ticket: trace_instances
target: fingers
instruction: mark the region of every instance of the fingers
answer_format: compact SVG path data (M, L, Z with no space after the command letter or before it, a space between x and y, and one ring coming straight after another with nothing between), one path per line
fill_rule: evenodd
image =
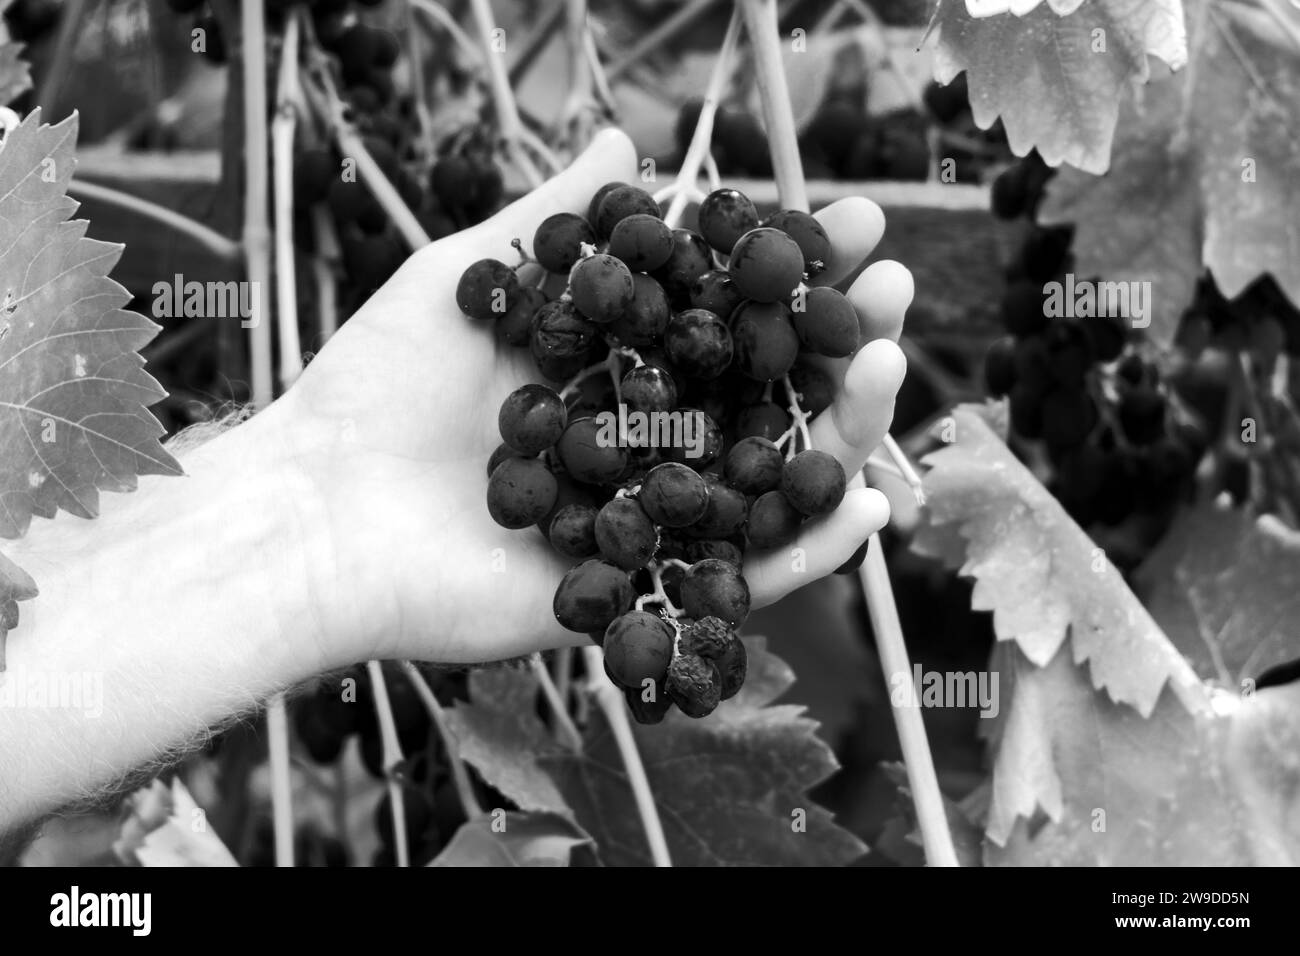
M771 603L811 581L830 573L843 564L870 535L884 527L889 518L889 504L885 496L875 489L860 488L849 491L834 513L806 523L794 544L757 555L745 562L744 574L751 591L752 605L757 608Z
M833 285L842 280L861 264L875 248L884 234L885 220L883 212L877 204L864 197L849 197L837 201L815 213L815 217L825 229L831 242L831 253L825 269L814 281L814 285Z
M500 256L509 251L511 240L518 237L531 255L531 243L536 226L546 217L559 212L585 214L592 196L600 186L612 181L636 183L637 157L632 141L619 129L610 127L597 134L585 151L572 162L567 169L528 193L485 222L466 232L466 237L483 255Z
M914 283L910 270L894 260L882 260L867 267L848 290L847 297L854 306L859 316L864 342L882 338L897 342L901 334L904 316L914 296Z
M842 386L830 408L815 418L810 426L813 446L835 456L849 475L856 474L885 435L892 419L895 399L906 370L906 361L900 349L890 339L881 338L870 342L857 353L847 369Z

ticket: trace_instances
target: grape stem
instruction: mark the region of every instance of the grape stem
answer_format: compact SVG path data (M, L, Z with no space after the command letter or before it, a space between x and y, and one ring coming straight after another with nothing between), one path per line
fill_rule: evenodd
M546 48L563 20L566 0L554 0L551 6L536 22L529 33L519 45L518 51L508 67L508 78L512 86L522 80L538 57Z
M267 712L268 763L276 863L277 867L294 867L293 810L291 767L289 751L289 732L285 699L283 694L277 694L268 703Z
M422 13L434 24L444 29L476 65L485 66L483 52L474 41L460 26L452 15L439 3L434 0L408 0L411 8Z
M892 708L928 865L952 867L959 865L953 843L920 709L912 706L896 706ZM912 670L905 644L879 535L874 533L869 540L866 557L859 573L867 598L868 609L886 681L892 689L897 681L903 684L908 702L916 692L911 679ZM858 474L855 485L862 480Z
M899 445L892 435L886 433L882 440L882 445L897 468L900 475L909 486L919 507L926 503L926 496L921 478L905 452Z
M670 563L674 563L687 571L690 567L684 562L674 559L656 564L652 563L647 567L651 576L654 589L652 593L638 597L635 604L636 610L643 610L646 604L656 604L662 607L669 618L675 619L680 617L685 613L674 605L667 595L663 585L662 576L662 568Z
M298 64L301 8L295 8L285 27L276 86L276 111L271 127L271 138L274 185L272 192L274 219L274 252L277 330L279 334L280 384L286 390L303 371L302 352L298 329L298 310L294 239L294 205L293 148L301 102Z
M715 4L716 0L692 0L680 8L648 33L629 51L608 68L607 74L611 81L618 79L632 67L677 36L707 12Z
M658 203L670 198L670 204L664 218L670 228L678 225L688 202L702 197L696 184L703 163L710 150L714 120L724 87L730 80L740 33L741 20L738 9L733 11L707 85L700 113L689 145L674 182L654 196Z
M604 672L600 647L592 645L582 648L590 692L606 718L623 761L655 867L672 867L665 835L630 723L623 694L617 689Z
M751 48L754 53L756 76L778 193L781 199L782 208L806 212L810 209L803 177L802 162L797 141L797 135L781 53L776 0L738 0L737 7L743 13Z
M322 340L327 340L337 329L338 306L337 301L336 266L341 257L338 238L327 208L322 203L315 203L310 210L316 252L313 258L313 276L316 288L318 323Z
M811 435L807 423L811 416L801 408L799 397L788 375L781 380L789 401L788 410L792 418L792 425L775 441L778 448L786 447L786 460L789 461L797 452L797 444L794 440L796 433L801 439L804 451L812 448Z
M464 761L459 752L458 743L447 722L445 711L424 677L412 662L404 660L400 665L403 672L414 687L424 706L447 754L454 785L463 809L470 820L482 815L483 811L477 799Z
M141 215L194 240L215 256L226 261L234 261L240 258L242 251L241 245L207 226L189 217L140 197L101 184L75 178L68 186L69 193L123 209Z
M270 316L262 290L269 289L271 276L271 235L267 215L269 185L267 128L265 123L267 101L266 38L262 0L240 0L243 111L244 199L243 246L246 264L246 278L254 292L249 326L252 406L257 409L267 408L274 396L274 378L272 368Z
M396 865L402 868L409 867L409 849L407 845L404 797L397 769L404 758L402 753L389 697L380 662L371 659L366 665L369 678L374 690L376 714L381 738L381 751L391 806Z
M543 694L555 720L557 733L574 752L581 752L583 745L582 738L572 720L562 697L542 659L540 653L534 653L528 659L529 667Z

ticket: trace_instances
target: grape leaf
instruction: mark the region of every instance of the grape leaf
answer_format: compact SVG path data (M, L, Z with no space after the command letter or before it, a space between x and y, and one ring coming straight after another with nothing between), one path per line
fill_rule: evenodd
M1015 692L1005 706L1012 710L994 767L994 799L985 851L987 865L1173 866L1178 865L1296 865L1300 856L1300 683L1271 688L1244 698L1218 691L1214 709L1191 714L1169 693L1164 693L1148 719L1095 693L1086 677L1063 650L1045 667L1036 667L1015 648L1002 648L1003 672L1013 671ZM1049 820L1020 818L1012 828L1002 829L998 790L1014 789L1025 754L1050 754L1061 795L1059 806L1044 809ZM1023 716L1016 713L1023 705L1031 711Z
M1271 516L1255 517L1248 512L1206 504L1181 514L1163 540L1139 569L1135 579L1145 594L1148 609L1203 679L1218 680L1232 689L1273 666L1300 659L1300 632L1294 623L1300 619L1300 534Z
M521 813L507 812L500 820L490 815L465 822L435 859L428 863L430 867L563 867L570 865L570 855L575 847L590 843L591 839L571 819L552 813ZM493 826L504 827L498 833Z
M988 128L1001 116L1009 144L1016 154L1025 156L1034 145L1049 164L1065 162L1097 174L1106 171L1121 98L1132 82L1149 79L1147 54L1155 54L1176 70L1186 62L1187 50L1181 0L1093 0L1085 4L1072 0L1047 4L958 2L943 0L935 16L939 30L935 64L935 79L946 84L966 70L973 117L980 128Z
M673 710L662 724L635 728L635 736L665 832L674 865L838 865L850 862L866 851L856 837L835 825L829 813L808 799L806 791L838 769L832 752L815 734L817 724L802 715L803 708L771 703L793 683L793 674L783 662L767 652L762 638L746 638L750 668L743 690L707 718L695 721ZM648 865L651 858L620 755L600 714L595 714L588 729L583 753L544 756L539 761L551 771L584 829L594 837L606 865Z
M77 205L65 193L75 166L76 115L54 126L43 126L36 110L0 145L0 275L7 277L0 290L0 445L8 452L0 462L0 537L20 537L34 516L53 517L59 508L88 519L97 515L99 490L133 491L139 474L180 475L180 466L158 443L163 429L146 408L165 394L145 370L138 350L157 334L158 326L142 316L120 309L130 298L126 290L106 276L120 254L122 246L87 239L85 221L66 221Z
M1152 310L1149 335L1164 348L1172 344L1182 312L1192 300L1195 283L1204 266L1210 269L1224 295L1235 297L1264 272L1271 272L1292 302L1300 302L1300 75L1293 52L1277 47L1262 13L1217 1L1205 11L1206 32L1193 36L1193 68L1175 76L1165 72L1146 88L1140 103L1126 103L1122 109L1111 171L1103 179L1065 168L1050 184L1039 218L1046 223L1075 222L1076 272L1118 281L1150 281Z
M456 739L460 755L476 769L486 782L502 792L523 810L572 815L564 797L539 761L541 757L562 752L552 735L536 714L537 684L527 670L501 667L474 671L469 680L471 704L460 703L446 712L448 724Z
M897 814L887 820L873 849L885 853L902 866L925 866L925 856L913 799L904 763L894 762L882 764L884 774L897 789ZM973 867L982 865L982 833L959 804L945 796L942 798L954 849L960 866Z
M998 640L1015 642L1034 665L1044 666L1056 656L1068 636L1075 663L1088 663L1094 686L1146 716L1152 711L1163 687L1169 683L1178 699L1192 711L1206 707L1206 689L1127 586L1119 572L986 423L978 406L962 405L952 412L956 442L926 457L930 469L923 480L928 502L913 545L916 551L934 557L953 558L954 529L966 543L960 573L975 579L972 607L992 611Z

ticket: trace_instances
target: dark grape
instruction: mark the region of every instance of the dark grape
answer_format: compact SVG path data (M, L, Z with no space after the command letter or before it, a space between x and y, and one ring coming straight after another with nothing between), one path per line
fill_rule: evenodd
M746 495L759 495L780 487L784 465L784 457L778 447L769 439L758 437L747 437L736 442L726 456L723 473L728 483Z
M830 375L819 367L806 363L796 363L789 373L790 382L796 393L801 408L810 415L817 415L831 405L835 396L835 387Z
M570 278L570 291L574 305L582 315L596 323L607 324L619 318L633 298L634 288L632 273L622 261L609 254L595 254L579 261L572 270Z
M1021 436L1028 439L1035 439L1041 436L1042 428L1042 403L1043 393L1038 389L1021 380L1010 390L1010 420L1012 429Z
M493 471L488 483L487 498L489 513L498 524L510 529L519 529L535 523L549 511L555 502L557 490L555 477L545 465L537 459L507 458Z
M594 556L599 550L595 534L595 526L598 510L590 504L575 503L565 505L558 510L550 524L548 539L557 552L568 558L585 558Z
M675 631L672 625L651 612L633 610L623 615L611 623L605 633L603 642L604 656L607 671L615 683L623 689L641 690L647 681L657 684L665 679L673 655Z
M694 281L714 267L709 247L701 235L691 230L679 228L673 230L673 251L667 262L654 272L674 308L689 308L690 294Z
M601 508L596 519L595 534L597 543L603 558L615 565L629 571L644 567L655 553L658 541L658 534L653 523L636 500L624 497L612 499Z
M611 331L624 345L635 348L647 347L664 334L670 319L671 311L667 296L659 283L649 276L638 273L633 273L633 297L611 327Z
M760 549L777 547L795 540L804 517L780 491L769 491L759 496L750 507L747 529L750 546Z
M708 488L708 499L705 511L700 518L686 528L686 532L695 537L721 539L739 533L744 527L748 512L748 504L743 492L722 482L717 476L706 474L704 478Z
M744 299L725 270L711 270L700 275L691 286L690 295L690 307L712 312L726 322Z
M1037 226L1025 241L1022 251L1022 266L1028 279L1041 285L1061 274L1065 269L1067 257L1073 237L1073 226L1063 226L1043 227Z
M550 216L543 220L536 230L533 240L533 255L548 272L567 275L581 257L583 244L595 245L597 240L594 231L586 219L571 213L561 212Z
M675 410L684 422L689 422L689 426L683 425L683 441L663 449L665 460L685 464L697 471L701 471L711 465L721 456L724 444L724 437L721 429L713 419L700 409L684 407ZM685 431L686 426L690 428L689 432Z
M730 254L736 242L742 235L758 226L758 216L754 204L742 193L735 189L721 188L715 190L705 197L698 210L699 232L711 247L724 255Z
M783 210L775 213L764 221L764 225L781 231L791 238L797 245L803 257L804 266L803 271L811 277L817 275L823 271L829 259L831 247L829 237L820 222L811 214L795 210Z
M1125 435L1133 443L1139 445L1148 445L1156 441L1164 432L1166 400L1156 387L1140 386L1124 394L1120 401L1118 412L1119 421Z
M692 565L687 572L682 585L683 607L687 615L697 619L710 616L719 618L733 627L739 627L748 616L750 609L750 595L747 583L736 567L728 562L716 559L709 559Z
M674 704L667 692L665 681L659 681L651 688L624 689L625 698L635 720L640 724L649 725L661 723Z
M786 462L782 474L782 490L789 502L804 515L815 516L828 513L836 508L843 499L847 485L846 475L838 460L826 452L814 449L807 449L796 454L790 461Z
M714 663L693 654L678 654L668 668L666 686L670 698L688 717L701 718L715 710L721 699L721 677Z
M715 539L699 539L688 542L686 549L687 560L691 562L700 562L711 559L721 560L733 565L739 570L743 568L743 551L739 546L727 540Z
M498 318L495 329L497 335L511 346L522 347L529 344L534 316L547 301L544 292L534 287L521 287L515 302L506 313Z
M1015 384L1016 378L1014 358L1016 345L1015 338L1008 336L995 341L985 355L984 375L986 388L991 397L1000 397L1006 395Z
M296 200L304 205L323 200L327 196L331 183L340 176L341 168L338 160L332 151L326 148L316 148L302 151L294 157L294 183Z
M1042 404L1042 436L1049 445L1063 448L1078 445L1085 441L1098 421L1098 411L1093 400L1080 384L1074 387L1064 386L1052 390L1044 398Z
M672 231L660 217L637 213L622 219L614 228L609 240L608 253L625 263L629 269L642 272L650 272L663 266L672 254L674 246Z
M564 402L554 390L544 385L528 384L517 389L506 398L499 412L498 423L503 440L522 456L534 456L557 442L564 431L567 423L567 414Z
M537 522L538 529L548 538L561 510L570 505L584 505L592 508L593 512L598 509L599 505L591 489L579 483L563 471L556 473L557 491L555 504L550 511ZM594 525L592 531L594 537Z
M738 439L750 437L760 437L775 441L790 427L791 421L789 412L772 402L762 402L743 407L736 418L736 434Z
M604 632L612 622L631 607L635 599L635 592L626 572L606 562L594 559L586 561L567 572L557 588L552 608L559 623L567 629L581 633Z
M772 170L767 137L757 118L747 111L722 108L718 110L715 120L715 137L719 150L738 171L754 177L763 178L771 176Z
M961 73L946 85L941 85L936 81L930 81L923 90L922 100L926 107L940 123L947 124L956 119L968 106L967 80L965 73Z
M614 442L608 441L608 432L596 418L585 418L570 422L556 446L557 453L567 472L576 480L591 484L601 484L617 480L623 473L627 465L627 450Z
M516 451L506 444L502 443L493 452L488 461L487 470L488 477L490 477L496 466L508 458L521 457Z
M1001 305L1001 316L1003 324L1007 331L1016 336L1022 338L1038 333L1047 327L1049 320L1044 308L1042 284L1023 280L1011 284L1004 294Z
M1026 164L1016 163L1004 170L994 179L991 189L991 204L994 215L1002 219L1015 219L1026 213L1029 203L1029 187L1028 178L1029 170Z
M677 462L666 462L655 467L646 476L639 493L639 501L646 514L657 524L670 528L683 528L699 520L707 510L709 491L704 479L695 471Z
M613 190L627 184L620 182L609 182L600 187L593 195L588 207L586 218L587 222L592 225L594 230L594 225L597 219L600 205L606 196Z
M213 14L205 14L195 20L195 29L202 30L205 43L204 47L200 52L208 60L217 65L222 65L227 62L228 54L220 22Z
M747 668L747 657L744 645L738 635L723 621L715 617L706 617L683 628L680 639L680 649L682 653L695 655L713 662L719 671L721 679L721 699L725 700L735 695L743 685Z
M856 310L843 294L829 287L815 287L795 296L791 311L794 327L800 341L805 349L829 357L844 357L853 354L858 348L860 337L859 319Z
M1052 323L1043 336L1047 352L1049 368L1055 381L1067 386L1081 386L1094 360L1091 342L1081 323L1061 320Z
M745 297L760 302L772 303L789 297L802 280L804 271L803 255L797 243L782 231L768 227L760 227L747 233L737 241L729 261L729 272L738 289Z
M746 375L758 381L768 381L783 377L794 364L799 352L799 339L792 322L790 310L783 303L749 301L737 309L732 321L731 335L734 341L736 366Z
M392 68L396 63L400 54L400 44L396 36L387 30L374 30L375 43L371 62L373 66L384 68Z
M677 393L676 386L671 375L663 370L652 366L644 365L630 370L624 375L620 385L622 398L629 410L646 413L670 411L677 405Z
M645 214L658 218L662 218L659 207L650 194L636 186L620 185L607 193L601 200L592 224L599 238L606 240L610 238L614 229L623 219L636 214Z
M1097 361L1107 363L1115 360L1122 354L1127 335L1127 331L1124 320L1117 316L1100 316L1084 321L1082 325L1085 333L1089 339L1091 350Z
M490 320L506 313L517 300L520 288L517 276L511 268L496 259L482 259L470 265L462 275L458 283L455 296L458 307L471 318L482 320Z
M557 381L570 377L587 365L598 331L597 326L579 314L572 303L561 299L546 303L535 313L530 331L530 344L531 352L541 372L549 379Z
M716 314L700 309L689 309L671 316L664 335L664 347L671 362L692 378L711 379L722 374L731 362L733 353L733 339L725 323Z

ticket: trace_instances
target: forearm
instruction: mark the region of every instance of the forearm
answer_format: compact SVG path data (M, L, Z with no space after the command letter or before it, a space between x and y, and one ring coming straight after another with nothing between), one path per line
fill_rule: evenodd
M8 638L8 671L0 676L0 832L94 793L134 768L154 763L201 738L207 729L251 709L278 690L334 663L318 644L318 607L307 565L318 552L311 539L323 522L281 427L282 409L275 409L225 433L184 457L185 478L144 478L135 494L102 496L100 517L89 522L62 514L54 522L36 521L26 539L6 545L9 555L36 579L41 594L21 606L21 622Z

